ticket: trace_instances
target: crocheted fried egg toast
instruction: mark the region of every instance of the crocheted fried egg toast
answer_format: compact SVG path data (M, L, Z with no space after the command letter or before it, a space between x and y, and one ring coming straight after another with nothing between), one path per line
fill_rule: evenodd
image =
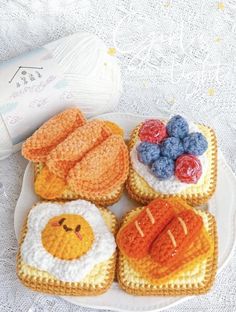
M111 285L113 281L115 273L116 253L116 246L114 236L117 229L117 222L115 217L109 210L102 208L98 208L93 204L84 200L78 200L65 203L47 202L38 203L30 211L25 224L23 228L17 258L17 274L22 283L26 286L34 290L52 294L76 296L85 295L98 295L105 292Z

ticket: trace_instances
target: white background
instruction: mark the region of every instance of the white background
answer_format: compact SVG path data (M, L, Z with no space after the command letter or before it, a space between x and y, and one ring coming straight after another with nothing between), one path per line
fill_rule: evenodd
M180 1L163 0L156 1L126 0L49 0L33 0L0 0L0 60L5 60L33 48L78 31L88 31L96 34L105 41L108 47L116 47L116 55L121 63L124 86L124 91L119 105L115 111L132 112L148 115L157 113L159 109L173 113L182 113L191 119L208 124L216 130L220 147L232 169L236 172L236 25L236 1ZM14 207L21 187L22 177L26 163L18 153L6 160L0 162L0 180L4 185L7 198L0 197L0 229L0 311L54 311L88 311L88 309L80 308L66 303L61 299L34 293L20 285L15 274L15 258L17 246L13 228L13 217ZM206 311L236 311L236 251L227 267L220 273L211 292L206 295L198 297L169 310L173 312L191 311L195 312ZM228 207L224 207L226 214Z

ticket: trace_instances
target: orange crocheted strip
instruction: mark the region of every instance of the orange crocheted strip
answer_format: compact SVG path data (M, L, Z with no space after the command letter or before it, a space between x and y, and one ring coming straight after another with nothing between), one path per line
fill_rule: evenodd
M61 142L72 132L77 128L81 126L85 123L85 119L80 110L76 108L70 108L55 116L50 119L46 122L30 137L26 140L22 147L22 155L27 159L36 162L45 162L48 154Z
M209 235L203 227L198 236L193 240L191 244L182 255L182 257L178 259L178 261L168 266L167 264L162 265L155 261L153 259L150 255L142 259L129 259L127 258L131 266L143 277L149 279L153 283L161 283L172 278L181 271L188 269L190 265L192 265L209 257L212 255L214 248L214 243L213 238L209 236Z
M67 178L67 182L71 190L82 196L89 196L91 193L99 195L107 194L125 182L128 174L129 162L128 151L123 139L120 135L111 135L110 137L87 153L69 172Z
M174 217L172 221L168 224L162 232L156 239L153 243L150 250L150 254L154 261L158 262L161 265L169 266L172 263L178 262L182 258L184 253L191 244L196 238L199 234L203 226L203 222L201 216L197 215L193 210L187 210L181 212Z
M88 122L84 125L78 128L72 133L62 142L54 148L48 156L46 164L51 172L58 176L65 179L70 169L74 167L76 163L82 159L88 151L95 147L105 140L109 136L112 134L111 130L107 126L105 122L101 120L93 120Z
M163 199L156 199L146 206L139 215L129 222L128 224L121 228L117 235L117 243L122 253L131 258L140 259L148 255L150 247L153 241L161 232L164 228L171 220L175 215L173 204L171 201Z

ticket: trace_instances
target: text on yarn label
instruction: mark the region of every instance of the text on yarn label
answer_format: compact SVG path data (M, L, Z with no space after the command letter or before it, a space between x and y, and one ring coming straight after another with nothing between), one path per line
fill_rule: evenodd
M0 111L7 128L13 144L20 143L33 133L41 124L51 117L69 106L72 106L76 104L70 91L67 82L60 71L60 69L50 52L43 48L40 48L24 54L0 64L0 88L1 92L0 107Z

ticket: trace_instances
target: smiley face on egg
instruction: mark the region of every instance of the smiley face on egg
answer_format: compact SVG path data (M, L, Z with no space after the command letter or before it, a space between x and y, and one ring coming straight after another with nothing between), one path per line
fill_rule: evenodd
M94 240L94 236L93 229L85 219L79 215L73 214L63 214L50 219L46 226L42 232L42 243L45 249L56 258L64 260L72 260L80 258L83 255L91 248Z
M116 248L114 237L108 228L98 208L93 204L84 200L77 200L62 204L46 202L39 203L30 211L27 222L27 232L21 247L21 253L23 261L30 266L47 272L59 280L67 282L80 282L93 268L97 264L107 260L112 256Z

